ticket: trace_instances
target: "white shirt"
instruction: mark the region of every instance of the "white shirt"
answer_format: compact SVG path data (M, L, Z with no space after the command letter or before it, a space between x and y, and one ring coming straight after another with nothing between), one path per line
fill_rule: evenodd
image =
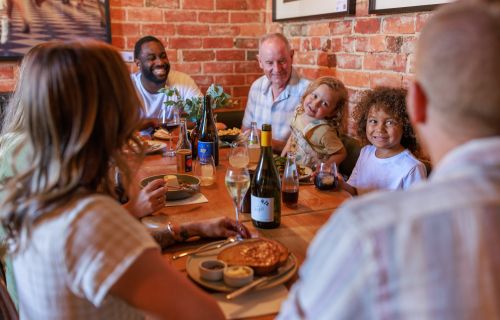
M109 290L137 258L148 248L159 248L143 226L115 201L109 197L98 195L74 201L66 206L45 216L35 227L25 249L13 256L13 264L20 305L20 319L142 319L144 315L121 300L109 295Z
M317 235L309 248L306 259L299 272L299 279L292 288L288 298L282 306L278 319L358 319L473 320L477 319L486 320L500 319L500 246L500 138L496 137L469 142L449 153L434 169L428 181L412 186L408 191L376 192L347 201L330 219Z
M426 179L426 170L425 165L416 159L409 150L406 149L402 152L390 158L379 158L375 156L376 147L372 145L368 145L362 148L358 159L350 177L347 183L356 188L359 194L377 190L392 190L407 189L411 184Z
M273 98L271 83L265 75L254 81L250 89L242 125L250 129L252 121L257 122L257 127L260 131L262 124L272 124L272 138L278 140L286 141L290 135L291 131L290 125L295 109L299 105L301 97L309 83L309 80L300 77L293 68L289 82L285 88L275 100Z
M147 118L154 117L160 110L167 98L163 93L149 93L143 86L141 80L141 72L137 72L131 75L132 80L141 99L142 99L145 111L144 117ZM194 81L189 75L181 72L170 70L165 86L167 88L177 88L182 99L191 99L194 97L200 97L203 95Z

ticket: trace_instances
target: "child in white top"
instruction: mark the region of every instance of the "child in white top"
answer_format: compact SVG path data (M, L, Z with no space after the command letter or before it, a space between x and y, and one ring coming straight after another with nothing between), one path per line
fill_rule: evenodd
M313 167L319 160L339 164L343 161L347 153L339 137L339 131L341 126L343 114L348 95L344 84L340 81L332 77L321 77L310 83L308 87L302 96L301 103L297 108L291 123L292 133L282 153L282 157L286 155L288 151L292 150L296 152L296 159L297 163L305 166Z
M426 167L411 152L418 153L418 144L406 111L406 90L402 89L380 87L365 93L360 102L355 108L353 116L357 124L357 134L364 144L367 144L362 150L351 175L347 183L340 179L340 184L342 188L354 195L360 194L375 190L389 190L406 189L412 184L426 178Z

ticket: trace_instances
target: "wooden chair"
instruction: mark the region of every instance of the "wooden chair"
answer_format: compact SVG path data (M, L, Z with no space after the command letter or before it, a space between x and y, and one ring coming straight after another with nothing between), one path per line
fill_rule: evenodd
M17 310L11 298L6 286L4 273L3 268L0 268L0 319L5 320L18 320L19 318Z
M347 156L344 160L339 166L339 172L346 177L350 176L359 156L362 147L358 140L349 136L345 135L341 135L341 139L347 152Z

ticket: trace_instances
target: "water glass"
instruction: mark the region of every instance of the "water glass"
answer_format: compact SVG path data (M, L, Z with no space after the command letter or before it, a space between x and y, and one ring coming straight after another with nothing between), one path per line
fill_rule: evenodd
M246 141L236 141L238 142L234 142L231 146L229 157L229 162L232 167L237 168L246 168L249 162L249 156L248 149Z
M194 162L193 167L193 174L200 179L200 186L208 186L212 185L215 181L216 177L216 169L215 162L212 156L208 157L199 158Z

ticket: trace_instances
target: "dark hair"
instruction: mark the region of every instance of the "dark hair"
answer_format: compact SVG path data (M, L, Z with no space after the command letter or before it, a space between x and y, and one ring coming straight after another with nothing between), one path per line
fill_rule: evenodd
M417 156L419 152L419 146L413 129L406 110L406 89L398 88L379 87L365 92L364 92L360 101L354 108L353 116L356 126L357 137L365 144L369 144L366 134L366 128L368 115L371 107L375 105L395 118L403 127L403 132L400 144L409 150Z
M163 46L163 44L160 40L153 36L148 35L141 38L135 43L134 50L134 59L138 59L141 53L142 45L145 43L152 42L156 42Z

